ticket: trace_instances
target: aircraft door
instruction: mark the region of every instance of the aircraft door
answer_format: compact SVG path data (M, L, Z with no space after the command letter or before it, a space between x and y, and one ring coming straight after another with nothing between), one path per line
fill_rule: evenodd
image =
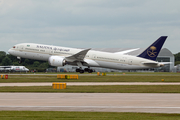
M92 59L96 59L96 55L94 54L92 57Z
M133 61L132 59L129 59L128 64L131 65L132 65Z
M20 47L20 50L23 50L24 48L24 46L22 44Z
M49 54L52 55L53 54L53 50L49 50Z

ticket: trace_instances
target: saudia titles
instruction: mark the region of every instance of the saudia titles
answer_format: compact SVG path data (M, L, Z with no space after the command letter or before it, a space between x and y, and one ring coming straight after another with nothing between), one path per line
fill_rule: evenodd
M147 54L151 57L156 57L157 56L156 47L155 46L151 46L149 50L148 49Z
M54 47L54 48L49 46L37 45L36 48L48 49L58 51L62 51L69 52L70 50L71 49L66 49ZM29 46L28 45L28 47L29 47Z

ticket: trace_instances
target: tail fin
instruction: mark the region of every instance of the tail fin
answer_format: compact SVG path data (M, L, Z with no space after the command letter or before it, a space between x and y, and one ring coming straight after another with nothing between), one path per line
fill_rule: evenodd
M144 51L139 55L137 56L139 57L152 60L155 61L164 43L167 38L167 36L162 36L157 40Z

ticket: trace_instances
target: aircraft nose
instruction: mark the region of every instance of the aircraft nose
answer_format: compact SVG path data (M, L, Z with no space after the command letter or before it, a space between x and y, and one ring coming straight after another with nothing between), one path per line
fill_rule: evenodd
M8 53L11 54L11 50L9 48Z
M9 49L8 52L10 54L14 53L13 52L13 50Z

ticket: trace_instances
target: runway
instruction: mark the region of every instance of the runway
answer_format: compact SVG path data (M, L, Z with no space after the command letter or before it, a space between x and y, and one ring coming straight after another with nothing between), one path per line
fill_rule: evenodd
M67 83L68 86L88 86L93 85L91 86L96 85L180 85L180 82L64 82ZM49 82L45 83L0 83L0 87L9 86L52 86L52 82Z
M180 94L176 94L148 93L0 93L0 110L18 110L22 111L26 110L31 111L80 111L111 112L134 112L157 113L180 113ZM157 82L66 82L68 86L81 85L137 85L180 85L179 81L178 83ZM0 87L9 86L52 86L52 83L0 83Z
M0 93L0 110L20 110L41 111L86 111L107 112L138 112L159 113L180 113L180 94L168 94L136 93Z

